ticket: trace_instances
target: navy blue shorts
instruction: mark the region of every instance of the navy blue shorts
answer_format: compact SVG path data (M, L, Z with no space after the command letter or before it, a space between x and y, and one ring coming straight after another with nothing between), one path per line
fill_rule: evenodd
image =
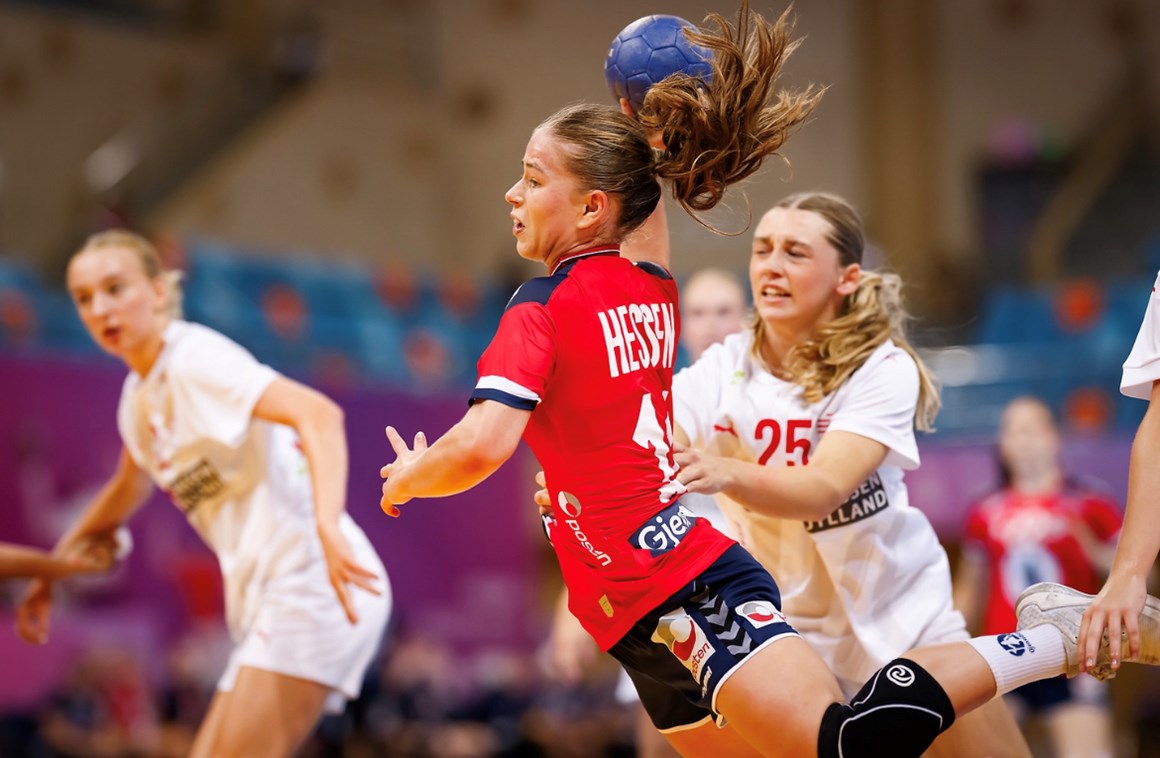
M780 611L780 593L771 575L742 547L735 544L695 579L635 624L609 651L626 669L653 724L663 732L696 726L713 717L719 725L724 723L714 706L718 688L745 659L764 646L781 637L797 634Z

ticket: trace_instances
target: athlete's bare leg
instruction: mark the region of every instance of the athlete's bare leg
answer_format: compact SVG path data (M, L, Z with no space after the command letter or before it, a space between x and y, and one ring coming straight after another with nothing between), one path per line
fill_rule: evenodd
M1061 758L1111 758L1113 752L1112 717L1108 709L1101 705L1082 703L1071 703L1053 707L1043 720L1055 755Z
M720 758L725 755L731 758L762 758L763 753L748 743L729 725L719 729L713 720L709 720L694 728L663 734L668 740L666 747L669 755L678 755L684 758Z
M232 697L230 692L218 690L214 694L206 713L196 733L189 754L189 758L206 758L212 754L211 749L217 737L219 727L223 720L226 712L231 708Z
M315 682L248 667L240 667L233 689L229 693L217 692L191 749L190 758L288 758L309 736L321 716L330 688Z
M679 758L679 754L662 733L657 730L642 705L638 702L634 705L635 721L635 747L638 758Z
M742 740L761 747L757 755L805 758L816 755L822 717L831 704L845 701L836 681L824 663L801 638L791 637L773 642L747 659L719 688L716 705ZM987 661L967 643L949 643L908 652L904 657L914 661L938 681L959 717L986 704L996 693L995 680ZM683 754L693 756L727 755L726 748L702 727L686 738L690 744L669 738Z
M830 705L845 700L836 680L821 658L800 637L778 639L752 655L725 680L718 690L716 705L732 727L752 744L762 745L762 755L806 758L816 754L822 717ZM728 755L720 750L713 755Z
M916 662L938 681L953 705L957 720L965 714L981 707L996 696L997 688L994 675L984 658L966 642L954 642L926 647L904 653L903 657Z
M1031 758L1031 752L1015 719L1002 699L997 698L977 710L957 718L951 728L939 736L925 754L926 758L958 758L969 755L987 756L991 758Z

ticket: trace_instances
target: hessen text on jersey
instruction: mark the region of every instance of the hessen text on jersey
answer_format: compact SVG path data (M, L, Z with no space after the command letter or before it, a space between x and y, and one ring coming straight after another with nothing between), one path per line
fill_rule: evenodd
M676 347L674 304L669 303L633 304L612 308L598 313L607 349L611 378L645 368L672 367L675 359Z

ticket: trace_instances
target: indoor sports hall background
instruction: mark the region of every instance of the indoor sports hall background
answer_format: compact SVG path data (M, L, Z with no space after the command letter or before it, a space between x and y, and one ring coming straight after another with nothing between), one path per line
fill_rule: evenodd
M232 336L269 364L330 394L345 407L351 451L350 509L378 547L395 585L397 617L359 703L319 728L310 755L631 755L631 718L610 696L616 673L603 661L586 681L565 685L546 675L540 654L559 575L530 499L535 462L523 451L483 487L445 502L414 503L397 522L378 514L379 467L392 457L383 426L436 436L462 414L478 358L515 286L538 271L515 256L504 192L516 178L526 137L540 120L569 101L607 101L602 59L615 32L640 15L670 12L698 22L709 12L736 13L727 0L0 0L0 540L50 546L111 470L119 448L112 416L124 369L90 344L63 287L64 261L89 232L120 224L154 238L168 263L186 270L186 313ZM1119 375L1160 265L1160 4L1153 0L801 0L794 6L803 43L788 66L789 86L815 82L829 88L812 121L711 222L740 236L717 236L672 213L673 269L679 280L708 264L745 273L749 219L789 192L825 188L855 201L872 236L874 263L902 273L916 317L912 332L944 387L937 432L921 437L923 467L907 476L913 502L927 513L954 558L967 505L996 483L993 442L999 411L1014 396L1034 393L1062 419L1068 471L1099 481L1123 504L1130 440L1145 404L1118 396ZM173 506L158 495L130 524L137 548L113 575L69 583L49 646L25 647L10 629L22 582L0 584L0 756L181 755L223 661L217 566ZM1112 686L1118 756L1160 755L1160 678L1133 669ZM753 0L754 9L772 17L786 5Z

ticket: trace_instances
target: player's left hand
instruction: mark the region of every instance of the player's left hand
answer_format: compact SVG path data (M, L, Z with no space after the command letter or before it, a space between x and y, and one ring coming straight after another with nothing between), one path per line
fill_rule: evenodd
M720 492L728 486L731 481L731 467L735 462L731 459L708 454L698 449L674 444L674 459L680 468L676 479L690 492L706 494L714 494Z
M1077 649L1080 655L1080 672L1088 672L1095 668L1099 649L1105 633L1109 642L1110 669L1113 675L1120 667L1122 660L1122 644L1114 644L1114 640L1121 640L1126 636L1128 644L1128 660L1135 658L1139 655L1141 644L1139 617L1144 608L1146 597L1146 584L1144 578L1113 571L1102 589L1082 616L1078 634Z
M419 432L415 435L413 449L409 448L406 443L394 427L388 426L385 431L388 439L396 455L396 461L381 467L380 476L385 480L382 488L381 509L389 516L396 517L401 514L397 506L403 504L410 500L411 496L403 491L401 474L428 449L425 433Z
M358 621L349 585L354 585L374 595L381 595L381 591L375 584L381 579L377 574L357 563L349 544L336 524L318 524L318 531L326 562L330 581L341 603L349 622L354 626Z

